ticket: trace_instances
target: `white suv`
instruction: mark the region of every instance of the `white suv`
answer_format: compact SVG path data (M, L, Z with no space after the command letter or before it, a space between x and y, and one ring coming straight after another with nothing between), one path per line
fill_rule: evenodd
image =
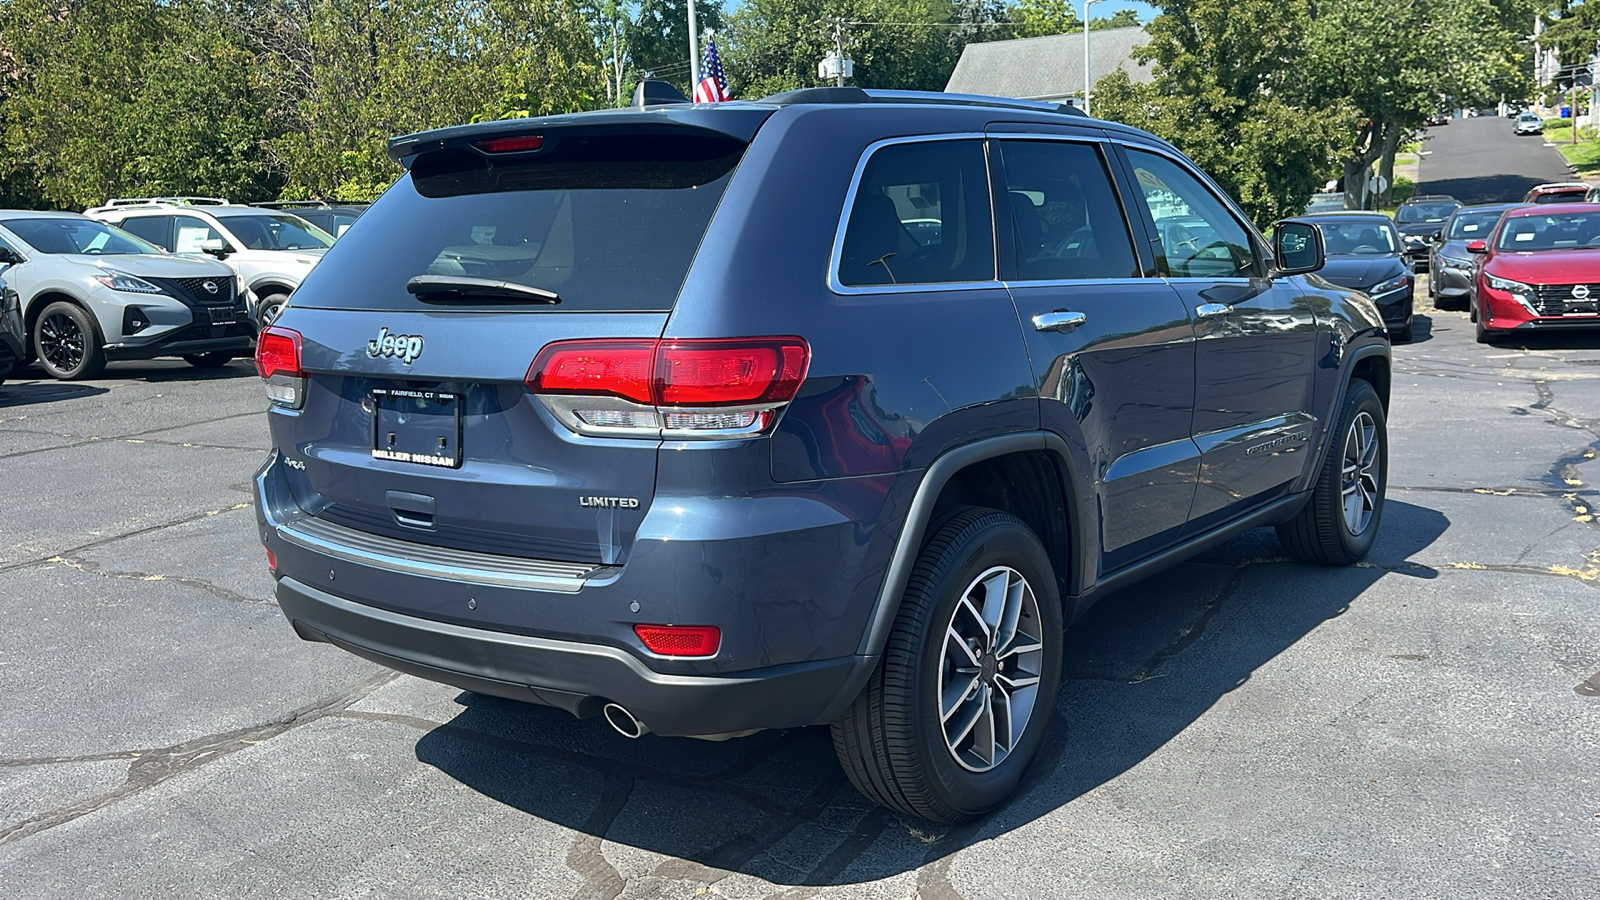
M287 303L290 295L333 243L335 238L292 213L230 203L226 199L197 197L116 198L103 206L87 210L85 215L117 226L176 254L208 254L226 262L239 275L248 291L246 297L252 320L258 328L271 323Z

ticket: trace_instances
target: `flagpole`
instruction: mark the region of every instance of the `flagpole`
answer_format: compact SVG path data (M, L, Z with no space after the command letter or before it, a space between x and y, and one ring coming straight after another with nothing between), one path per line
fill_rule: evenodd
M690 78L690 95L692 99L700 81L699 72L699 58L697 38L697 22L696 9L694 0L688 0L688 8L689 50L690 66L689 70Z

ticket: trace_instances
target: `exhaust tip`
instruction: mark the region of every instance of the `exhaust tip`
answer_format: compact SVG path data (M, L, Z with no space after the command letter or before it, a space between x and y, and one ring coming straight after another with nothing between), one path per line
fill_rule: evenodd
M605 719L619 734L630 739L637 739L650 731L646 725L631 714L626 708L614 702L609 702L604 705L602 712Z

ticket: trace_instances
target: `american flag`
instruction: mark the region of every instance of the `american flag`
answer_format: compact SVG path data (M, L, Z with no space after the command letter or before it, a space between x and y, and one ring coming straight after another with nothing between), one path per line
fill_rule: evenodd
M703 103L723 102L731 99L728 93L727 84L720 59L715 46L713 37L708 32L704 57L700 72L700 80L694 87L694 102Z

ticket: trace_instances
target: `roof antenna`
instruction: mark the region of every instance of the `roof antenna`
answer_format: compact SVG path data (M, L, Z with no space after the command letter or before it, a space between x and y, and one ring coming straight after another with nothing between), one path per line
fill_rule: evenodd
M633 105L638 108L667 104L686 104L691 102L670 83L660 80L645 80L639 82L634 93Z

